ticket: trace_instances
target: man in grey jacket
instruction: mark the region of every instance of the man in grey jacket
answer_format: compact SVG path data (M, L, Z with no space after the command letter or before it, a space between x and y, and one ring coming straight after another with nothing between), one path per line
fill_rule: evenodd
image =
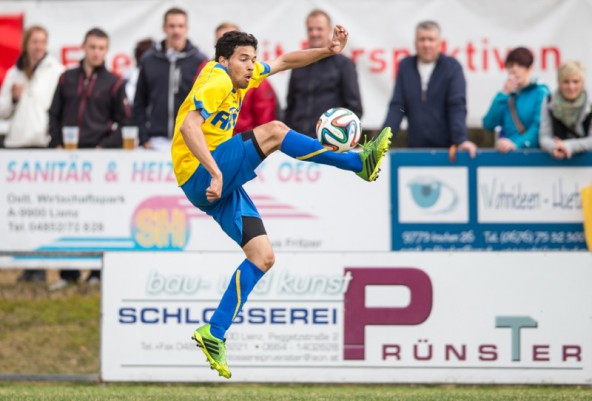
M167 148L173 133L177 110L191 89L198 66L207 59L187 38L188 27L187 22L187 13L179 8L171 8L164 14L163 29L166 36L165 40L157 44L142 56L139 74L133 106L133 118L139 129L140 144L147 148L159 147L159 143L165 143Z

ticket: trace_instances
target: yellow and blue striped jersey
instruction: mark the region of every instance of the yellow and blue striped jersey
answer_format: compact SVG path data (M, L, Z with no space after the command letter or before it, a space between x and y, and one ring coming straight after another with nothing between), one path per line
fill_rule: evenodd
M202 128L210 152L214 151L219 144L231 138L245 94L249 89L257 87L270 73L270 68L268 64L261 62L255 62L253 74L248 87L244 89L234 89L226 67L212 60L202 70L195 82L192 89L180 107L177 116L171 150L174 171L179 185L183 185L191 176L199 166L199 162L188 148L180 131L181 126L190 111L199 111L205 121Z

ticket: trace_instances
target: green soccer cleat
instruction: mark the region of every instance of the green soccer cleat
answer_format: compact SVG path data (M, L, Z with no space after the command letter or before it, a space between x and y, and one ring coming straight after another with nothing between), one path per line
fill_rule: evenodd
M369 141L362 145L363 149L360 153L360 157L362 162L362 171L355 173L366 181L373 181L377 179L383 157L388 151L391 143L392 133L390 127L385 127L376 139Z
M212 369L218 371L219 375L229 379L231 378L231 373L226 361L226 350L225 341L219 339L213 336L210 332L210 324L203 325L194 331L192 338L197 342L197 346L202 349Z

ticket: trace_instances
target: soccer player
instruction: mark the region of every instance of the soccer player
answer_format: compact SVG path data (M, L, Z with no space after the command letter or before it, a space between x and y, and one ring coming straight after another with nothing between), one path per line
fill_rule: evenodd
M171 150L174 169L178 183L192 204L214 218L225 232L243 249L246 257L236 270L210 322L195 330L193 337L206 356L212 368L226 378L231 378L231 373L226 361L225 334L246 301L252 289L274 263L274 253L257 209L242 186L256 176L255 169L270 154L278 150L296 159L330 165L354 172L364 180L372 181L377 178L381 162L389 147L392 135L390 128L385 128L374 141L365 144L361 152L335 153L327 150L316 140L292 130L279 121L273 121L237 135L232 136L243 98L248 90L258 86L264 78L284 70L301 67L341 52L346 44L348 33L342 26L335 26L333 38L327 47L302 50L286 53L268 64L256 60L257 41L253 35L236 31L226 33L217 41L214 61L209 62L202 70L191 91L179 109Z

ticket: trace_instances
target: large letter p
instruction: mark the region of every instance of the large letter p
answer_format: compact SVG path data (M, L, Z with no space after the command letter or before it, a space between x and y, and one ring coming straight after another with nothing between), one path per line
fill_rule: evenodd
M365 326L370 325L416 325L422 323L429 317L432 307L432 285L429 276L421 270L412 268L346 268L344 273L351 272L352 279L344 297L344 360L363 360L365 355ZM397 285L406 286L410 291L410 303L405 307L366 307L365 290L367 285L385 285L390 286Z

